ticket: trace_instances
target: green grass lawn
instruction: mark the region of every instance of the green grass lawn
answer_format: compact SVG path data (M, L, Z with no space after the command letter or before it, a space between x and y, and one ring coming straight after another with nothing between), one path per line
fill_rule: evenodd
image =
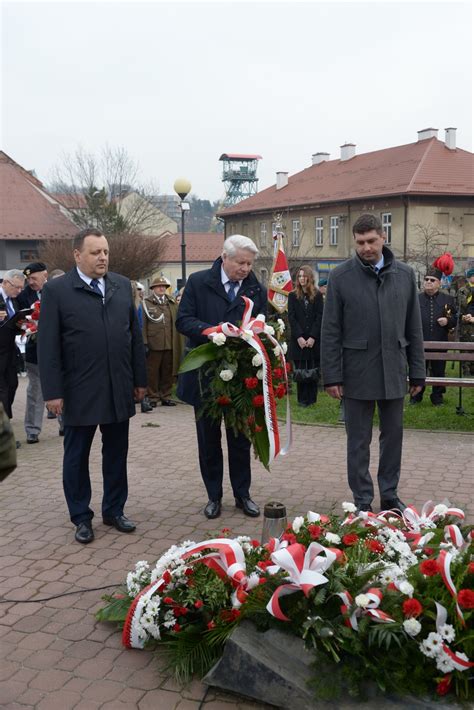
M426 390L422 403L415 406L408 406L409 397L405 399L404 424L405 428L418 429L459 431L474 432L474 388L462 388L462 406L468 416L460 416L455 412L458 405L459 393L459 388L448 387L444 397L445 403L439 407L434 407L431 403L429 396L431 388ZM292 421L296 423L313 424L324 424L337 425L339 417L339 402L331 398L324 392L319 392L316 405L308 408L302 408L297 405L296 396L296 384L290 397ZM279 417L284 417L286 410L286 401L279 401L277 411Z

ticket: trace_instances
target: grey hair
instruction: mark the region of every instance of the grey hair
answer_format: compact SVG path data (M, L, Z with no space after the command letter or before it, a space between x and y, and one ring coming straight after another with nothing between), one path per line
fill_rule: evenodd
M10 281L14 279L20 279L23 281L25 280L25 276L23 272L21 270L17 269L10 269L4 273L3 277L4 281L6 279Z
M259 252L255 243L249 238L243 235L236 234L227 238L224 243L222 253L233 258L236 254L237 250L241 249L249 251L257 257Z

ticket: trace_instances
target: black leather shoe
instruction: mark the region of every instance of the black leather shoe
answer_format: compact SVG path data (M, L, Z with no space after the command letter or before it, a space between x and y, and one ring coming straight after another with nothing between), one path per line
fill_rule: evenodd
M91 522L89 521L85 521L78 524L76 528L75 536L75 540L80 543L84 544L88 544L94 540L94 535Z
M39 436L36 434L28 434L27 437L27 444L32 444L39 443Z
M21 442L17 440L16 441L16 449L22 448L21 447Z
M141 412L144 413L148 413L154 410L152 406L148 400L143 400L141 403Z
M176 406L176 403L168 399L169 400L162 400L161 402L162 406L172 407Z
M235 498L235 504L237 508L242 509L245 514L251 517L258 517L260 514L260 510L258 505L250 498Z
M57 417L57 415L55 413L48 410L47 415L47 419L56 419Z
M214 519L220 516L221 512L221 500L209 500L207 504L204 509L205 516L209 519Z
M152 408L156 408L157 407L157 403L158 402L154 401L149 400L149 403Z
M385 500L381 499L381 510L383 511L387 510L392 510L402 512L406 509L406 505L398 498L391 499L387 499Z
M64 437L65 434L64 429L59 429L59 433L58 431L60 437Z
M124 515L112 517L111 518L103 517L103 523L108 526L114 526L118 531L126 533L131 533L136 529L136 525Z

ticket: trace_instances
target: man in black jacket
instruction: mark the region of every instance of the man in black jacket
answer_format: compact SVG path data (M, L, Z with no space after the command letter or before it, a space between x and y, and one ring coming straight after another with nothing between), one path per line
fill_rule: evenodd
M240 296L246 296L254 302L253 316L266 312L266 291L261 285L252 271L253 264L258 251L253 241L243 235L232 235L224 243L222 256L216 260L210 269L192 274L186 284L179 307L176 323L176 329L187 337L187 350L207 342L207 337L202 335L204 329L226 322L235 324L242 320L245 303ZM207 519L217 518L221 512L223 472L223 456L221 444L221 423L205 416L197 418L201 403L198 372L193 371L179 376L178 385L178 397L195 407L200 469L209 499L204 511ZM226 429L230 478L236 504L247 516L256 517L260 514L259 506L250 498L251 471L250 464L250 441L241 433L236 437L232 429Z
M12 269L5 272L0 288L0 400L3 404L6 415L12 419L12 406L18 384L16 361L16 348L15 337L21 332L14 321L9 322L19 309L17 298L24 285L24 275L19 269Z
M447 342L449 330L455 327L457 319L455 301L453 297L440 291L442 274L440 270L433 266L428 268L423 284L423 292L419 296L424 341L440 341ZM433 377L445 377L446 360L426 360L427 371L430 371ZM443 404L443 398L446 388L442 386L433 386L430 396L431 401L434 406L439 406ZM410 399L410 404L415 405L423 400L424 386L421 391Z
M142 400L145 394L146 378L145 352L129 279L108 271L109 251L107 240L98 229L88 228L79 233L74 240L75 268L60 278L48 282L43 290L38 338L38 351L42 391L48 409L64 417L64 446L63 483L71 520L76 527L76 541L87 544L93 540L89 459L90 449L98 424L102 434L102 463L104 487L102 514L104 524L114 527L121 532L132 532L136 525L124 516L124 506L127 499L127 461L129 420L135 413L134 400Z

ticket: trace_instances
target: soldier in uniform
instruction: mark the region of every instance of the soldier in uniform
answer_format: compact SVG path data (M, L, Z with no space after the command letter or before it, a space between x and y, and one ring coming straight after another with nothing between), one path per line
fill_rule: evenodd
M170 398L173 382L173 377L177 372L179 366L181 350L181 341L175 326L177 311L176 301L166 292L170 284L162 277L157 277L152 282L150 286L152 293L143 300L143 339L147 355L148 397L151 406L156 407L158 402L163 406L177 406Z
M474 341L474 322L473 318L474 312L474 268L470 268L466 273L467 283L457 291L457 301L459 317L459 341L473 343ZM462 367L463 375L466 377L474 376L474 362L463 362Z
M440 341L447 342L449 330L455 327L457 319L456 314L456 306L454 297L440 291L442 271L433 265L427 269L423 284L423 292L419 296L424 341ZM441 360L426 360L426 367L434 377L445 377L446 362ZM434 406L439 406L443 404L443 398L446 388L442 386L433 386L430 396L431 401ZM425 387L409 400L411 405L421 403Z

